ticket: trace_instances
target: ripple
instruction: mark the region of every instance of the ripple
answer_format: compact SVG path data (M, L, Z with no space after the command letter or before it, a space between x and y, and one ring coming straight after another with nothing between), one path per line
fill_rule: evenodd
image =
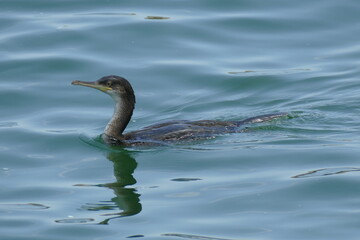
M176 237L189 239L206 240L230 240L232 239L224 238L212 237L196 235L185 234L171 233L165 233L167 234L162 234L162 236Z
M146 236L142 235L138 234L140 235L133 235L126 237L129 238L139 238L144 237Z
M163 20L170 19L170 17L155 16L149 16L145 17L145 19L154 20Z
M249 70L235 71L231 71L227 73L229 74L236 75L240 74L253 75L277 75L288 74L292 74L301 72L314 71L314 69L308 68L300 68L296 69L286 69L268 70Z
M299 178L316 177L327 176L341 174L352 172L360 171L360 168L357 168L346 167L342 168L328 168L320 169L309 171L305 173L299 174L292 177L293 178Z
M171 181L183 182L194 181L203 180L200 178L174 178L176 179L171 179Z
M36 203L12 203L8 204L4 203L6 204L0 204L0 211L18 210L41 210L48 209L51 207L42 204Z
M74 224L83 223L87 223L92 222L95 220L92 218L74 218L70 217L66 219L59 219L54 221L57 223L76 223Z

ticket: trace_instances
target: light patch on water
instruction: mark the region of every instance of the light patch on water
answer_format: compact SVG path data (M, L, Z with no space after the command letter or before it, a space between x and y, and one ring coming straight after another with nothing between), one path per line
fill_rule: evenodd
M3 146L0 146L0 151L4 151L9 149L8 148Z
M247 183L227 184L221 185L217 185L206 187L201 190L206 191L217 191L221 190L225 191L226 190L243 189L249 188L252 189L256 187L258 187L264 185L264 183L258 182L249 182Z
M18 123L16 122L0 122L0 127L13 127L18 126Z
M51 155L37 154L28 154L27 157L35 159L51 159L55 157Z
M200 193L198 192L185 192L181 193L171 194L166 195L166 197L175 198L187 198L196 197L200 195Z

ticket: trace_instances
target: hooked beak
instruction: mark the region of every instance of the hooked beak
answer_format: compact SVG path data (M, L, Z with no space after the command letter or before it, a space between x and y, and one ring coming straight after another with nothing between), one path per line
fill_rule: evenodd
M112 90L112 88L101 85L96 82L88 82L76 80L72 82L72 85L77 85L89 87L97 89L103 92L108 92L106 91Z

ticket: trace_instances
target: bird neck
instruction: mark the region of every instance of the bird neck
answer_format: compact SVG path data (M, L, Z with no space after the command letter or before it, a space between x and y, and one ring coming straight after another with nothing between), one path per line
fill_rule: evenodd
M122 133L128 124L130 120L133 113L135 103L132 101L128 101L130 100L121 98L123 99L114 98L115 102L116 102L113 115L111 119L107 125L105 129L105 134L109 137L115 138L121 140L123 137Z

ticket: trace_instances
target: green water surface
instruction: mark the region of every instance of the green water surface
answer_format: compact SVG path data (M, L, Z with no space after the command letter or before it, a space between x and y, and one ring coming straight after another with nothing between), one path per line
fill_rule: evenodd
M143 239L253 240L306 239L321 240L358 239L360 223L359 105L360 1L211 0L185 1L140 0L136 1L88 1L2 0L0 4L0 188L0 239L9 240L124 239L128 238ZM109 74L124 76L133 84L137 99L135 112L127 130L135 130L150 124L175 119L198 120L202 119L235 120L275 112L289 112L292 117L248 126L244 133L219 136L211 140L165 147L113 149L102 144L98 139L113 111L113 101L102 92L70 85L72 80L92 81Z

